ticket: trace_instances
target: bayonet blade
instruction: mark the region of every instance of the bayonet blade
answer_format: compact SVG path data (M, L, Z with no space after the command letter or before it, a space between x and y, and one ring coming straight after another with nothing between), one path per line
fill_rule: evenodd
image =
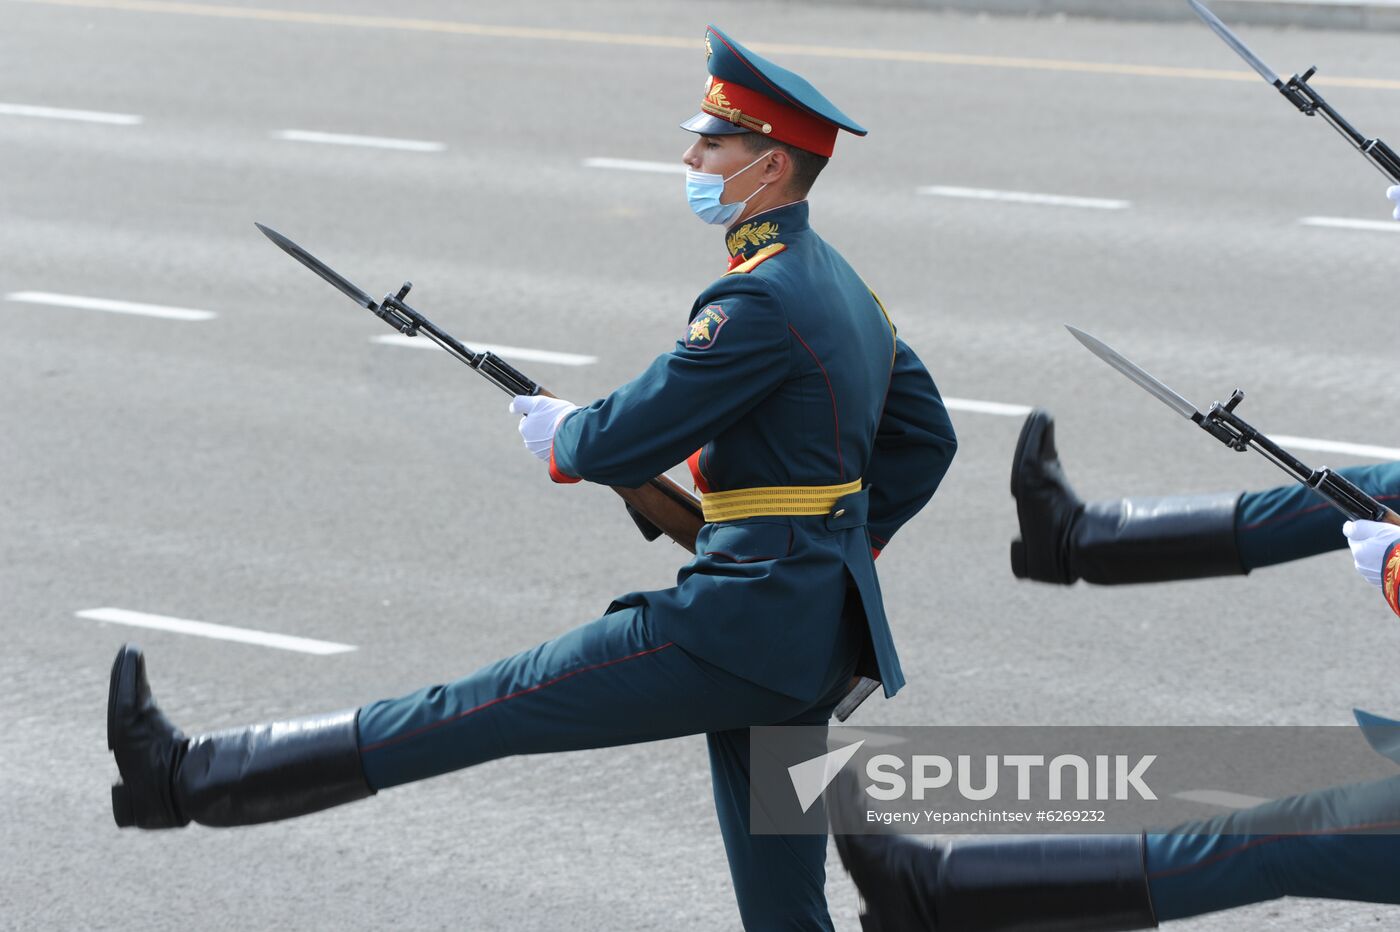
M1260 59L1211 11L1199 0L1188 0L1196 14L1229 46L1269 83L1277 87L1282 87L1283 83L1278 76Z
M1104 361L1186 418L1197 421L1203 416L1189 401L1106 344L1087 333L1071 325L1065 326L1079 342Z
M255 223L258 229L276 245L360 305L372 311L378 312L378 304L363 291L291 240L278 232L260 223Z

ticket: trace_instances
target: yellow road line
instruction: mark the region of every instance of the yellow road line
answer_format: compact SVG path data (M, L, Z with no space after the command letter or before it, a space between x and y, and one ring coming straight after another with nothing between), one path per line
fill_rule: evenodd
M8 0L33 4L234 19L529 40L699 50L701 40L668 36L514 26L500 26L456 21L224 6L154 0ZM766 54L1035 71L1062 72L1207 81L1247 82L1260 80L1254 72L1067 60L777 43L750 43L751 50ZM1400 80L1322 76L1316 82L1330 86L1400 91Z

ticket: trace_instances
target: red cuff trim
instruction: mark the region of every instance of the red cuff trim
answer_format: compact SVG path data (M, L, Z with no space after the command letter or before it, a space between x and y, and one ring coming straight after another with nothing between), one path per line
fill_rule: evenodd
M704 447L692 453L686 462L691 473L694 485L700 492L709 494L712 490L702 472L700 462Z
M549 475L552 480L557 483L566 484L576 483L582 480L578 477L571 476L559 469L556 463L554 455L553 441L551 439L551 445L549 463Z
M1382 589L1386 600L1389 605L1396 614L1400 616L1400 541L1388 550L1383 563Z
M881 550L875 547L871 547L872 560L876 559L880 556Z

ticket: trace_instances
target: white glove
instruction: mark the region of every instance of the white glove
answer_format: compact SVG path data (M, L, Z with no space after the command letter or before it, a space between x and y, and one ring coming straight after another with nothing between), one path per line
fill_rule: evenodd
M1394 219L1400 222L1400 185L1396 185L1388 188L1386 196L1397 204L1393 214Z
M559 422L569 413L580 407L565 400L539 395L532 396L516 395L508 406L511 413L523 415L518 427L528 451L545 462L550 459L553 438Z
M1356 569L1365 579L1378 587L1383 587L1384 558L1387 552L1400 536L1400 526L1366 520L1345 522L1343 532L1348 537Z

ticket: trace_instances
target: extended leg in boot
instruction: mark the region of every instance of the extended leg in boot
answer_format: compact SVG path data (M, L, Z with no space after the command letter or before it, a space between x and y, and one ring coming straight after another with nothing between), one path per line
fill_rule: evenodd
M146 678L144 657L138 646L127 644L118 653L111 676L108 711L108 744L115 756L122 779L112 790L113 813L117 826L153 829L182 827L191 821L210 826L246 825L294 817L367 797L374 792L365 780L358 747L357 710L226 730L188 738L168 721L154 701Z

